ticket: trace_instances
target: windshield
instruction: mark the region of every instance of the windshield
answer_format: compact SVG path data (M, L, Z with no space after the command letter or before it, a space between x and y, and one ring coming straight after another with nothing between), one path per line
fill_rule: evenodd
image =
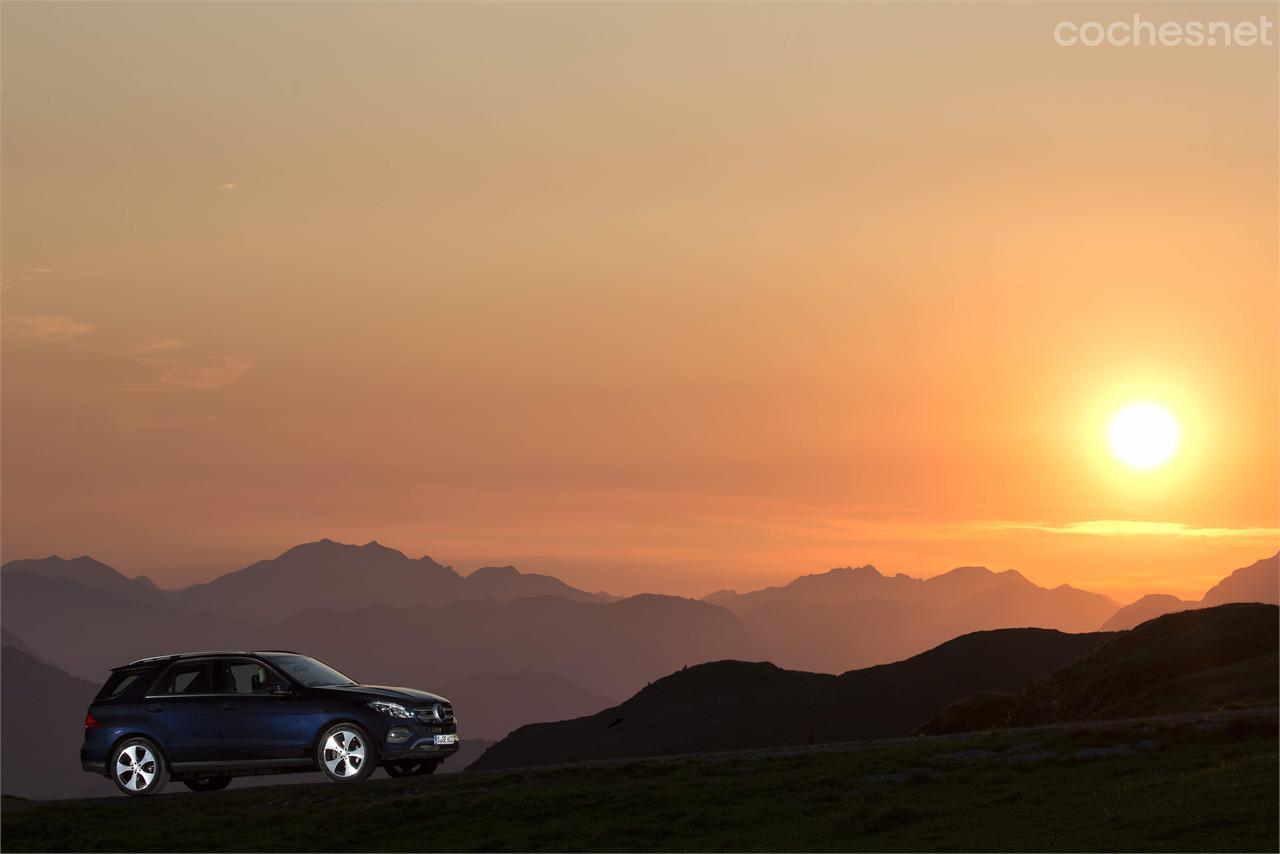
M314 659L305 656L293 654L268 654L263 656L265 658L295 681L309 687L348 686L356 684L353 680L334 669Z

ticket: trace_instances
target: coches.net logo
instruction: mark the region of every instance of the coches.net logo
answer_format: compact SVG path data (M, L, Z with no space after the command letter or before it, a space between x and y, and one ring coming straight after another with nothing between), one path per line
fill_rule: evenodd
M1063 20L1057 23L1053 32L1054 40L1062 47L1274 47L1275 23L1264 14L1256 20L1227 21L1223 20L1150 21L1135 13L1130 19L1118 19L1107 22L1092 20L1080 22Z

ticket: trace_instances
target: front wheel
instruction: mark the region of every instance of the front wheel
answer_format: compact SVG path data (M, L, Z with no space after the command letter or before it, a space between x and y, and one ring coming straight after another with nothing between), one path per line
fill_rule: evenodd
M377 764L375 752L364 730L355 724L341 723L329 728L318 738L316 764L325 775L337 782L353 782L365 779L371 774Z
M189 779L182 782L191 790L195 792L207 792L218 791L227 788L232 778L228 776L215 776L211 777L200 777Z
M156 744L149 739L139 737L126 740L117 747L111 758L112 777L114 784L125 794L131 796L153 795L162 790L168 780L169 773L164 760Z

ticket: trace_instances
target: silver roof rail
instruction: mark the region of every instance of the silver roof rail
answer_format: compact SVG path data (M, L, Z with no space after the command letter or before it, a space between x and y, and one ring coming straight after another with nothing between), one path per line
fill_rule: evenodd
M182 652L142 658L111 669L117 669L166 660L214 655L248 655L272 653L302 655L292 650L264 650L260 651L220 649L221 650L209 650Z

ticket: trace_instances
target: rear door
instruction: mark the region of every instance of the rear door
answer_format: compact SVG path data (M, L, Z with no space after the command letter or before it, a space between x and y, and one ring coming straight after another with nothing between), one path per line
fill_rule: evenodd
M218 697L214 690L214 658L180 660L169 666L142 699L143 717L158 736L172 763L223 761L218 733Z
M219 708L217 727L221 744L229 759L255 762L284 759L299 759L305 756L300 737L301 716L296 694L270 694L272 685L290 686L288 681L262 662L255 659L242 657L217 658L215 685L218 692Z

